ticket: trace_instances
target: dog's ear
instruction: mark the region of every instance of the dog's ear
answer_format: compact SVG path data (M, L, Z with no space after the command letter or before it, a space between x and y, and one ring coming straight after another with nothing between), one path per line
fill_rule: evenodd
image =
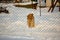
M32 15L34 15L33 13Z
M30 14L35 15L33 13Z
M33 15L33 13L29 13L32 15Z

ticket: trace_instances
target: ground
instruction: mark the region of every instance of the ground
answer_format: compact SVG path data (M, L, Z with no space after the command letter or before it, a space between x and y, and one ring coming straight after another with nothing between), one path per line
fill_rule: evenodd
M0 39L3 40L7 39L8 40L8 39L13 40L60 40L60 11L59 13L57 6L51 14L51 12L47 12L48 10L48 8L41 8L41 17L40 14L40 10L38 7L35 11L35 9L29 9L21 7L17 7L10 5L8 5L7 10L9 10L9 14L1 13L0 14ZM27 25L27 16L29 13L33 13L35 18L35 27L33 28L29 28ZM4 38L6 39L3 39Z

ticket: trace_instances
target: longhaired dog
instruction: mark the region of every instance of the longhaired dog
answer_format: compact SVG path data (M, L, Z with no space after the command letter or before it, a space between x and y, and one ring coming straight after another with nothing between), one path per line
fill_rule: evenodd
M34 27L35 26L34 17L32 13L31 13L27 15L27 21L28 27Z

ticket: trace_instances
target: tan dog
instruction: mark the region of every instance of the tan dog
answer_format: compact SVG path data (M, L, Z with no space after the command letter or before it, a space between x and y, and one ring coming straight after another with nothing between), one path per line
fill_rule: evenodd
M27 19L27 23L29 27L34 27L35 26L34 17L32 13L30 14L28 14Z

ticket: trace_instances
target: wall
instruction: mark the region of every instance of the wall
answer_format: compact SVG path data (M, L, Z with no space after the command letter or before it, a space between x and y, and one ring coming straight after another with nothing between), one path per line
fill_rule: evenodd
M46 6L49 6L47 7L51 6L51 0L46 0Z
M51 0L46 0L46 6L50 7L51 5ZM60 4L58 2L56 6ZM57 0L55 0L55 1L56 1Z

